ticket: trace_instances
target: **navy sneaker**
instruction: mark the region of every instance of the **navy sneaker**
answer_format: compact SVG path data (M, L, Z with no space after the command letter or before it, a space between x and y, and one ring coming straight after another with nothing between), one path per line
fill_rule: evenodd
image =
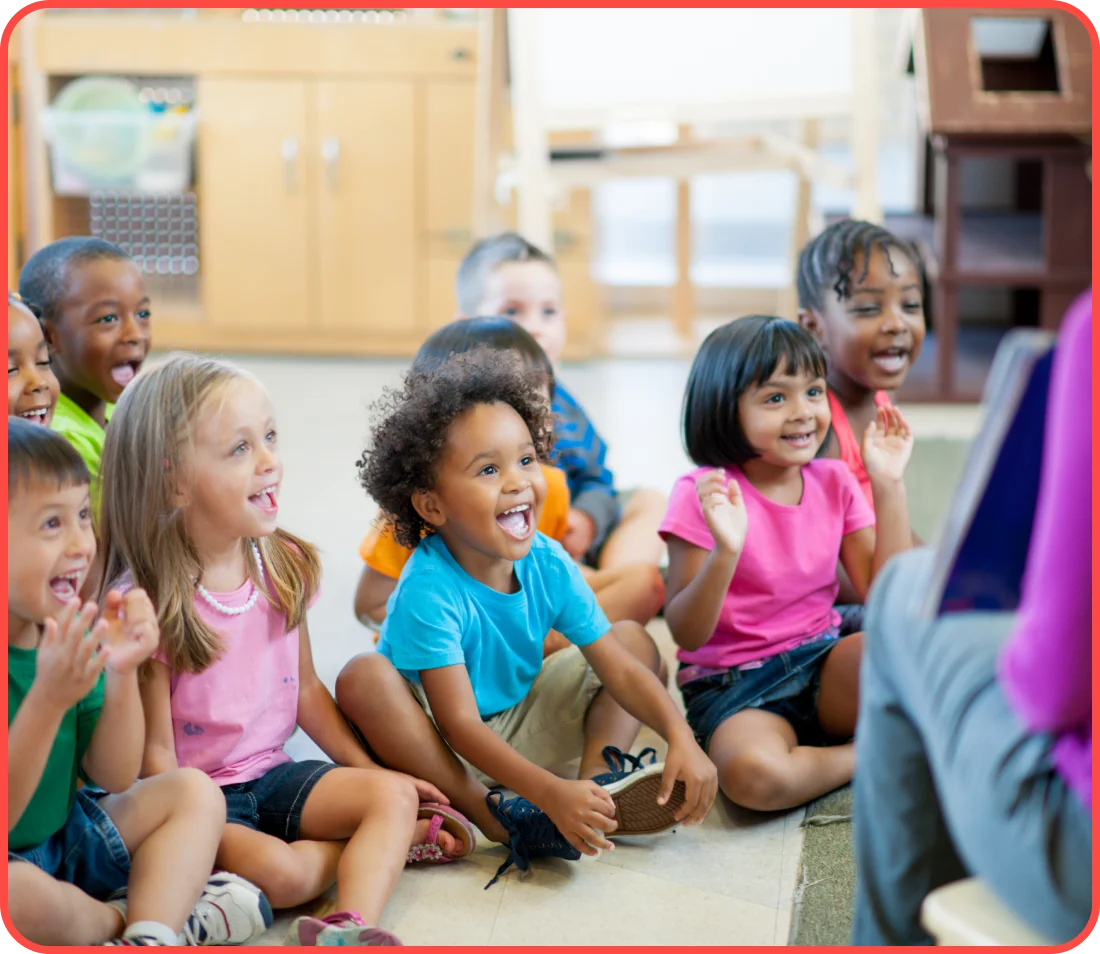
M608 837L652 835L674 828L678 823L673 813L684 804L685 787L683 782L677 781L666 805L657 804L664 764L657 762L656 751L650 746L636 756L622 753L617 747L607 746L602 753L610 771L597 776L592 779L610 794L615 804L617 827Z
M581 853L569 843L556 827L547 814L529 801L519 796L506 800L499 791L491 791L485 798L491 814L509 834L509 855L485 889L491 887L513 864L522 871L528 872L532 858L545 857L556 857L574 861L579 860Z

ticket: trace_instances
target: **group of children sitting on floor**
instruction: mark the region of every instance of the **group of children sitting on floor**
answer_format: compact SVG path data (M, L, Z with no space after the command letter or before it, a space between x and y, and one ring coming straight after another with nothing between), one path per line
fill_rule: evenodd
M751 315L716 329L697 352L684 397L683 440L697 468L677 481L668 500L654 490L615 491L604 442L556 373L566 326L554 260L512 233L484 240L470 252L457 275L458 319L425 341L401 387L376 403L371 441L360 460L360 481L381 512L360 550L365 566L354 604L358 619L381 632L377 648L348 662L332 695L314 672L306 614L321 589L316 549L278 526L282 465L274 410L260 382L229 362L180 353L143 368L151 343L150 305L138 267L118 248L95 238L65 238L34 254L9 297L9 878L12 922L28 939L45 944L239 944L272 924L272 909L300 906L336 885L336 914L295 919L289 944L400 945L378 923L404 865L450 863L474 850L476 829L509 851L496 876L539 857L578 858L614 848L613 837L652 835L705 818L720 788L733 802L761 811L794 807L851 779L861 645L859 606L884 562L912 544L903 481L913 437L885 394L902 384L924 340L923 273L913 249L880 227L847 219L824 230L800 255L798 321ZM688 717L672 701L665 664L644 626L661 608L680 651L676 680ZM297 725L333 760L293 762L282 749ZM630 751L641 723L668 741L667 758ZM580 758L576 779L548 771ZM667 544L667 578L657 569Z

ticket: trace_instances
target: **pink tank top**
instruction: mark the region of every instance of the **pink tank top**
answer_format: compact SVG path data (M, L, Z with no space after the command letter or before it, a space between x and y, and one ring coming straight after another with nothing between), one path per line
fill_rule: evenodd
M870 506L874 508L870 479L863 464L860 438L855 435L844 410L834 393L829 390L828 397L832 418L832 426L838 445L840 458L856 478ZM886 391L877 391L874 398L876 406L881 407L890 403Z

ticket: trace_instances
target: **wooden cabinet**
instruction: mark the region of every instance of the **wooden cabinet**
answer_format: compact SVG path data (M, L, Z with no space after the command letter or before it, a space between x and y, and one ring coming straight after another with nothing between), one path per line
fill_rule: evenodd
M199 150L204 313L207 324L235 340L234 332L299 332L307 350L323 349L353 335L367 346L412 340L422 329L417 304L414 84L363 79L304 81L212 78L199 81L198 94L203 116Z
M477 98L477 30L470 23L413 23L403 26L246 22L237 17L189 18L121 13L37 17L28 36L35 95L24 98L27 115L36 115L70 78L87 73L180 78L194 83L197 114L195 185L199 234L199 270L197 276L147 276L156 316L155 338L158 349L357 355L412 355L428 333L455 317L454 273L473 240L474 121ZM593 352L591 321L596 295L588 274L589 236L587 195L577 195L555 220L570 330L570 356L583 357ZM86 234L92 226L87 198L51 195L46 144L37 137L31 198L45 185L32 213L35 247L65 234ZM514 210L503 209L501 225L514 224Z
M202 105L202 134L198 141L198 174L201 185L200 248L204 324L232 340L240 332L259 335L302 328L315 305L311 287L310 254L311 183L305 171L308 137L309 89L305 83L289 80L217 79L200 79L196 92Z
M326 332L360 336L367 340L410 341L422 337L423 323L418 296L418 261L415 105L416 90L410 81L325 80L315 84L316 122L309 143L316 261L314 270L317 325Z
M202 112L198 174L201 198L204 324L218 335L219 347L339 353L412 354L427 334L455 318L454 277L473 239L474 86L470 83L348 78L258 79L200 78L197 100ZM559 262L570 329L567 357L588 357L599 344L592 327L598 307L591 274L588 194L576 193L555 218ZM514 205L503 210L505 225L514 224ZM199 330L190 325L185 347Z

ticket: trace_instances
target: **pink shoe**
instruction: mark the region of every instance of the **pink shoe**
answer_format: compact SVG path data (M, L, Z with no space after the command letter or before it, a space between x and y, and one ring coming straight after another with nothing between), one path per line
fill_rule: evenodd
M368 926L356 912L337 912L320 919L308 916L299 917L293 923L288 933L287 944L297 946L403 946L402 942L391 933L378 928Z

